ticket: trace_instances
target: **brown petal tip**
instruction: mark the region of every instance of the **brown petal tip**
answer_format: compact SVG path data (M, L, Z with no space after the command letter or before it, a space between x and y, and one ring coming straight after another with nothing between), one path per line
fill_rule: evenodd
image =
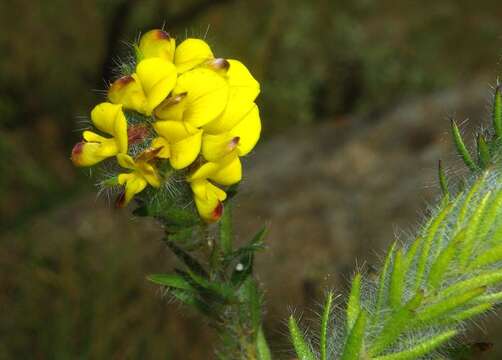
M74 146L71 153L71 159L74 165L78 166L82 166L81 163L81 156L83 151L84 143L83 141L74 145Z
M226 59L222 58L218 58L211 60L209 64L210 67L216 70L228 70L230 66L230 64Z
M213 209L212 217L214 221L216 221L220 219L223 213L223 204L220 202L218 202L218 204L214 210Z

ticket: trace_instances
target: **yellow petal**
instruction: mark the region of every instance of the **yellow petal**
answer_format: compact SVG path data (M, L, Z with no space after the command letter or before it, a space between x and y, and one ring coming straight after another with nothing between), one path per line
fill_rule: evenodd
M95 127L100 130L113 136L115 127L115 120L118 114L121 113L122 105L118 104L112 104L107 102L103 102L94 107L91 113L91 119Z
M146 115L150 115L154 109L156 107L164 100L175 86L177 75L175 66L172 63L165 59L156 57L143 60L137 65L136 70L137 77L140 81L147 100L146 107Z
M152 140L151 146L154 148L163 148L158 152L157 157L166 159L170 157L170 145L167 140L162 137L157 137Z
M114 139L117 145L118 152L123 153L127 153L128 147L128 138L127 121L125 115L121 109L117 114L115 118L114 127Z
M164 100L155 110L155 117L160 120L169 121L178 121L178 122L183 120L183 114L185 110L186 104L186 93L182 93L177 95L173 95Z
M205 132L212 134L217 134L228 131L234 127L255 105L245 93L238 88L229 88L229 95L227 104L221 115L203 127Z
M230 66L227 72L227 77L230 87L240 88L242 92L246 94L251 101L254 101L260 92L260 86L258 82L251 74L244 64L236 60L230 59L226 61L229 61Z
M261 123L257 106L255 104L254 107L230 131L215 135L204 132L202 140L202 154L207 161L216 161L232 151L236 149L239 156L247 155L254 147L259 139L261 131Z
M198 132L182 140L175 142L171 144L171 152L170 163L174 169L182 169L188 166L193 163L196 159L200 152L201 146L202 131L198 131Z
M122 154L120 152L117 156L117 160L118 162L121 167L134 170L136 167L136 165L132 157L126 154Z
M101 148L101 144L92 142L80 142L75 145L72 150L71 159L75 166L85 167L94 165L105 159L108 156L104 156L99 153Z
M125 195L123 206L127 205L132 199L135 195L143 191L147 184L147 182L141 177L137 176L133 173L134 174L119 174L119 184L121 181L121 175L130 175L126 178L122 177L122 181L125 181Z
M202 137L202 154L205 159L212 162L217 161L231 152L237 147L241 138L233 136L228 132L217 135L213 135L204 133Z
M173 92L174 95L186 93L186 96L180 104L173 105L171 111L175 111L175 107L184 106L183 117L183 121L195 127L200 127L210 122L222 113L226 105L228 97L228 85L224 78L212 70L203 68L198 68L185 73L179 77L175 88Z
M174 57L174 62L178 71L180 74L192 69L197 66L209 60L215 58L208 44L202 40L198 39L189 38L182 42L176 49Z
M226 193L214 185L204 180L200 180L195 182L191 183L191 187L194 194L194 198L197 209L201 217L207 222L215 222L221 217L223 210L223 206L221 202L226 199Z
M194 127L189 124L184 122L174 121L158 121L154 123L154 128L159 135L163 137L170 142L177 142L197 133L201 131Z
M203 127L206 132L214 134L228 131L232 128L255 106L254 102L260 91L260 85L253 77L245 66L240 62L236 60L228 60L230 66L227 72L226 77L230 88L228 102L226 107L222 114L218 118Z
M175 39L171 37L168 33L164 31L159 29L150 30L141 37L138 47L140 54L140 59L145 59L155 57L160 57L173 63L175 47Z
M220 166L218 163L214 162L208 162L202 165L190 175L187 177L187 181L190 182L194 182L200 180L204 180L208 178L217 172Z
M259 114L258 107L255 105L249 113L229 132L233 138L238 137L239 141L237 145L237 148L239 156L244 156L248 154L254 147L258 141L260 137L261 129L261 122Z
M242 177L242 166L239 157L235 156L233 160L225 164L209 177L209 179L221 185L227 186L230 185L235 184L241 181Z
M156 187L160 187L160 179L156 169L154 166L148 163L144 162L138 162L137 165L137 170L141 175L151 186Z
M141 113L146 113L147 104L147 100L140 81L135 74L119 78L111 85L108 91L108 99L114 104L122 104L124 108L135 110Z
M169 143L170 153L170 162L173 168L178 169L184 168L191 164L197 157L200 152L201 146L202 131L185 122L171 121L157 121L154 125L155 131Z
M108 139L104 137L91 131L87 131L87 130L83 132L83 138L88 142L94 142L99 143L103 142L107 140Z
M193 182L208 179L210 179L222 185L229 185L234 184L240 181L242 177L242 171L241 164L236 151L233 151L216 162L208 162L202 165L190 175L186 178L188 182Z

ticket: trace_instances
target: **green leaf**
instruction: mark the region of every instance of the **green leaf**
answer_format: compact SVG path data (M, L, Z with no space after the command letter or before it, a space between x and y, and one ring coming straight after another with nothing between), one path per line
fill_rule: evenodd
M403 258L402 251L398 250L395 257L393 267L392 277L391 277L389 293L389 298L390 306L396 308L401 306L401 302L403 293L403 288L405 284L405 276L406 274L403 268Z
M387 282L390 278L391 274L391 263L394 256L395 251L396 247L396 241L391 246L387 253L384 263L384 265L380 272L379 282L377 294L376 309L375 308L376 315L373 319L378 320L380 312L384 305L386 293L387 286Z
M256 360L272 360L271 353L264 334L263 329L261 326L258 331L256 343L258 359Z
M454 329L435 336L410 348L400 352L393 353L386 355L373 358L373 360L410 360L420 358L420 357L429 353L455 336L457 333Z
M493 98L492 117L493 125L497 138L500 139L502 138L502 102L501 87L502 86L498 85L495 90L494 99Z
M178 300L186 305L193 307L202 313L209 317L213 318L216 314L209 308L208 304L200 300L197 295L192 292L179 289L172 288L169 293L175 297Z
M194 272L187 268L187 272L194 285L198 286L200 291L204 290L203 293L210 296L215 300L221 303L229 303L237 301L237 296L233 288L225 283L216 281L211 281L204 277Z
M349 332L354 325L359 315L361 309L360 305L361 285L361 274L357 273L352 281L352 284L347 305L347 331Z
M341 360L360 360L363 348L363 342L365 335L366 318L367 316L365 311L360 311L356 321L349 334L346 341L341 358Z
M487 143L483 136L480 133L477 138L477 147L478 159L479 167L484 169L484 168L488 167L491 163L491 157L489 148Z
M478 240L477 235L480 223L484 217L484 213L488 202L491 196L491 191L488 191L481 200L477 202L474 213L471 216L467 225L466 224L465 236L461 250L459 256L459 261L462 266L466 266L472 256L473 250Z
M192 286L183 276L176 274L151 274L146 278L151 282L155 284L188 291L193 291L195 290Z
M329 292L327 296L323 311L321 322L320 344L321 352L321 360L327 360L327 354L328 346L327 342L329 322L330 317L332 309L333 297L334 297L333 292Z
M448 183L446 175L442 166L442 163L440 159L438 162L438 175L440 187L444 196L450 196L448 185Z
M419 307L422 302L424 296L422 292L417 292L417 294L405 305L397 309L395 309L391 316L389 316L385 322L382 330L378 335L370 348L369 352L372 357L379 354L395 341L406 328L411 324L410 320L414 318L415 314L415 310Z
M465 236L465 231L459 231L450 242L447 247L443 249L433 264L429 273L428 287L434 290L438 288L441 282L446 275L448 275L448 269L456 253L459 249L459 246L463 240Z
M207 279L208 275L202 265L190 255L178 246L171 241L167 240L166 243L171 250L183 263L190 271Z
M237 263L231 276L231 282L234 287L239 287L246 279L252 275L253 267L254 257L253 253L249 253L243 256L242 256L238 263Z
M478 170L477 166L472 159L472 158L464 143L458 127L455 121L452 118L451 123L451 128L455 146L459 154L468 168L474 172Z
M447 297L449 298L437 297L441 300L433 304L426 307L417 314L416 320L422 322L429 322L433 323L441 317L449 315L449 313L465 305L472 300L477 297L478 297L484 293L486 289L483 287L470 290L455 296Z
M420 255L418 259L416 275L415 276L415 284L414 291L420 288L428 263L431 258L430 252L433 248L434 243L439 231L446 226L445 218L449 214L453 207L453 205L449 204L438 213L434 218L430 225L427 229L425 237L424 237Z
M244 305L241 318L248 319L252 327L253 333L257 333L261 326L262 306L262 297L258 287L254 279L249 277L240 288L238 292L239 301Z
M299 360L316 360L314 355L311 350L309 345L307 344L301 331L298 326L296 321L292 315L291 315L288 322L289 329L292 342Z
M267 232L267 229L264 225L260 230L251 240L247 245L240 248L232 252L225 257L223 261L224 266L227 266L231 263L236 260L240 260L244 257L264 249L264 238Z

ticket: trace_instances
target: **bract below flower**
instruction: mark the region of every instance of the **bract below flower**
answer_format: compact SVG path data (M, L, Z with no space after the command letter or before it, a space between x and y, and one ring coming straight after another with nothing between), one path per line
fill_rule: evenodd
M126 153L128 146L127 121L123 113L121 105L116 105L109 103L101 103L94 108L91 112L91 121L97 129L112 136L112 138L107 138L91 131L84 131L83 136L85 141L79 143L72 149L72 160L75 165L80 166L91 166L109 157L114 156L120 153Z
M176 49L174 56L174 63L176 66L177 70L180 74L193 69L198 66L214 58L214 56L208 44L204 41L200 39L188 38L179 45Z
M117 204L120 207L124 207L131 201L134 196L144 190L145 187L149 184L154 187L160 187L160 178L155 167L146 161L142 161L140 160L136 161L128 155L124 154L119 154L117 157L118 163L124 168L134 170L129 173L123 173L118 176L118 183L121 185L125 185L125 191L124 195Z
M227 131L219 134L209 134L205 132L202 138L202 154L207 161L216 161L226 155L235 150L239 156L246 156L254 147L259 139L261 131L261 121L259 115L258 107L254 104L252 108L234 127Z
M152 142L152 148L161 148L156 157L169 159L171 166L175 169L182 169L190 165L196 159L200 152L201 144L202 130L196 128L185 122L173 121L157 121L154 125L155 130L161 136L154 139Z
M173 62L176 43L175 39L171 37L168 33L162 30L158 29L154 29L149 31L142 36L137 47L139 61L148 58L159 57L169 61L169 62Z
M169 61L159 57L155 57L140 61L137 66L134 74L120 78L113 83L108 92L108 97L111 102L117 104L122 104L124 108L131 109L148 116L152 114L153 110L165 99L174 87L176 83L177 74L175 66Z
M221 115L211 122L204 126L204 131L213 134L225 132L231 130L252 108L256 106L254 102L260 91L260 85L245 66L240 61L228 59L229 67L225 74L221 75L227 80L229 87L229 95L227 104Z
M229 88L226 80L214 71L204 68L198 68L193 70L186 72L179 76L175 87L172 92L172 98L180 97L179 101L174 102L169 98L155 110L155 114L159 120L181 121L185 122L194 127L200 127L210 122L219 116L223 111L227 103Z

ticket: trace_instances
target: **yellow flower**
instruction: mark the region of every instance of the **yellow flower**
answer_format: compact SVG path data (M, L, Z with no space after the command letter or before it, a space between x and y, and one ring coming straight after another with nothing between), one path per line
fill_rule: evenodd
M117 104L122 104L124 108L131 109L148 116L152 114L153 110L165 99L174 87L176 83L177 74L175 66L169 61L160 57L152 57L140 61L137 66L134 74L122 77L115 81L110 87L108 93L108 97L111 102Z
M226 193L221 189L213 184L213 182L223 185L231 185L240 181L242 177L242 167L239 158L235 152L226 156L218 162L209 162L204 164L188 177L187 180L190 184L193 193L196 206L201 217L207 222L212 222L216 221L221 217L223 209L222 201L226 200Z
M190 165L196 159L200 152L202 131L185 122L173 121L158 121L154 124L154 128L160 136L156 138L152 141L152 148L161 148L157 155L160 158L169 159L171 166L175 169L182 169Z
M99 130L112 136L112 138L107 138L91 131L84 131L83 136L85 141L79 143L72 149L72 160L75 165L80 166L91 166L109 157L114 156L120 153L126 153L128 146L127 121L123 113L121 105L116 105L108 103L101 103L94 108L91 112L91 119L95 127Z
M200 127L216 119L224 110L228 99L229 87L226 80L213 70L206 68L196 68L180 75L170 98L168 98L156 109L155 114L159 120L182 121L187 123L194 127Z
M124 168L134 170L129 173L123 173L118 176L118 183L121 185L125 185L125 191L124 196L120 198L117 204L120 208L126 206L136 194L140 193L149 184L154 187L160 187L160 178L155 167L147 162L149 161L139 158L136 162L133 158L126 154L118 154L117 157L118 163Z
M137 47L138 57L139 60L147 59L148 58L159 57L169 61L169 62L173 62L176 43L175 39L171 37L168 33L162 30L158 29L154 29L149 31L142 36Z
M259 83L255 80L246 67L238 61L234 60L228 60L229 65L228 70L225 75L229 85L229 96L227 104L222 114L214 120L203 127L204 131L204 135L202 141L202 154L209 161L215 161L236 148L239 156L243 156L249 153L254 147L259 139L261 131L261 123L258 108L254 102L260 91Z
M188 38L179 45L176 49L174 55L174 63L176 66L177 70L180 74L193 69L198 66L203 64L208 61L214 59L214 56L208 44L200 39Z

